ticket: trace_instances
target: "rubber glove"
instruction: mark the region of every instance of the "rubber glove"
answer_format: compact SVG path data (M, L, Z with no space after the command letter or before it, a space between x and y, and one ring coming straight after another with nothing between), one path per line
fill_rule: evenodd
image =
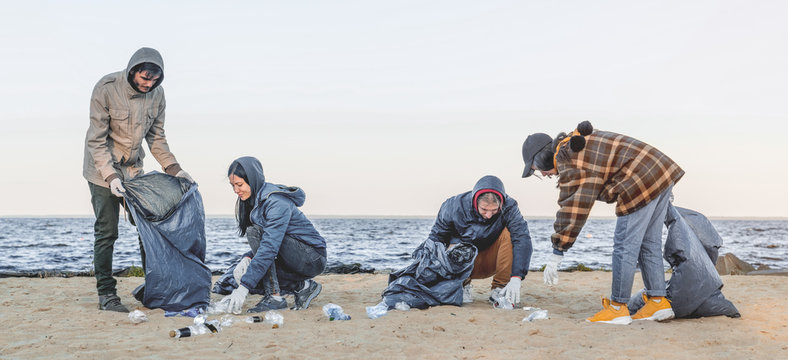
M564 256L553 253L549 259L545 266L544 273L544 283L548 285L553 285L557 284L558 280L558 273L557 271Z
M247 295L248 295L249 291L247 288L240 284L231 294L226 296L226 297L220 301L223 302L228 301L228 311L234 314L240 314Z
M195 182L188 173L183 170L181 170L174 176L178 177L183 178L189 181L189 182L193 183Z
M504 296L506 299L514 305L520 302L520 296L521 280L519 276L512 276L508 284L503 288Z
M245 274L251 261L251 257L244 257L238 264L233 271L233 276L236 282L236 284L240 285L242 276Z
M125 192L126 191L124 187L122 186L121 181L119 178L114 178L110 183L110 189L113 195L114 195L118 197L123 197Z

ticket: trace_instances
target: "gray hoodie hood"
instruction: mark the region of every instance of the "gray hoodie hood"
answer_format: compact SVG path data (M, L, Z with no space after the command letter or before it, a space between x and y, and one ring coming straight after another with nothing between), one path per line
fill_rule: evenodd
M156 50L151 48L143 47L135 52L130 59L126 69L124 72L125 77L130 85L134 88L130 72L133 67L146 62L155 64L161 68L162 73L159 79L149 92L160 86L164 79L164 65L162 55Z

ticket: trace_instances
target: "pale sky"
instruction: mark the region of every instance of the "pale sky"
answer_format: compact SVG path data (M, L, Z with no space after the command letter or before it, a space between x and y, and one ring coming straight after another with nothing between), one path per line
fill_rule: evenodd
M674 189L675 203L711 216L788 217L786 154L788 109L788 2L776 1L236 1L232 2L164 1L4 1L0 15L0 63L2 69L0 119L0 216L92 215L87 183L81 174L89 101L93 85L104 75L124 68L133 52L144 45L158 49L165 59L166 127L170 147L184 169L198 181L208 215L231 214L236 197L224 176L231 161L246 154L260 158L269 181L302 187L308 193L304 212L314 215L434 215L445 198L470 190L480 176L498 175L527 218L554 215L557 210L555 180L522 179L521 145L529 133L571 131L581 120L590 120L596 128L630 135L663 150L687 172ZM612 207L598 202L592 216L614 216ZM161 170L148 152L146 170Z

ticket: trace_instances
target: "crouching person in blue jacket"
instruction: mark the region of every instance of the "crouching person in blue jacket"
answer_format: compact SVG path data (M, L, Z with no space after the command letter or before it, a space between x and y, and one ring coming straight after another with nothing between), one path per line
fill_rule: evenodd
M283 294L293 294L295 298L294 310L306 309L314 298L320 293L323 286L311 279L323 272L326 265L326 242L298 207L304 204L305 194L301 188L266 183L261 163L254 157L241 157L233 162L227 171L230 183L238 197L236 207L239 235L247 236L251 249L232 272L239 287L221 301L228 302L229 311L239 314L250 289L257 287L261 280L265 289L265 294L262 300L247 312L259 312L284 308L288 306Z
M443 243L450 247L461 242L471 243L478 248L478 252L471 275L463 284L463 303L473 302L473 295L470 283L472 279L482 279L492 276L490 300L495 305L499 298L505 298L514 305L520 301L521 283L528 272L532 251L532 244L527 224L520 212L516 200L506 194L501 180L494 176L489 175L481 178L471 191L457 195L446 200L441 207L429 236L431 240Z

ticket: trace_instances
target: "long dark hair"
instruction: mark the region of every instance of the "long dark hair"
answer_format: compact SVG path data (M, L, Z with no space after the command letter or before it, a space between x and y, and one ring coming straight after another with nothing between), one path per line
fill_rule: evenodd
M256 194L253 193L247 200L241 200L239 196L237 200L235 211L236 220L238 221L238 233L240 237L245 236L247 228L252 225L250 217L251 212L254 206L254 199ZM238 161L234 161L229 167L227 176L234 175L243 179L249 185L249 180L245 170Z

